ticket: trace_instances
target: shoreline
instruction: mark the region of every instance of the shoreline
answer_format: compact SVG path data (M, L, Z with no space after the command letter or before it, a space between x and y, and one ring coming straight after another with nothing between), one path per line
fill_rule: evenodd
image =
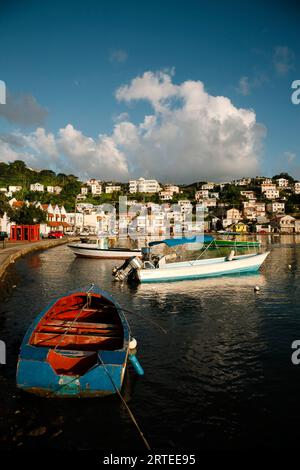
M32 243L28 242L12 244L8 243L5 248L0 249L0 282L3 282L8 269L12 265L19 259L35 251L44 250L52 248L71 242L78 240L78 237L70 237L57 240L58 239L52 240L41 240L37 242Z

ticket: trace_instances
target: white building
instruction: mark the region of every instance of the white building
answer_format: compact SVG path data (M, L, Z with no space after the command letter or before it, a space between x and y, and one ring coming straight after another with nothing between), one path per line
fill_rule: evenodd
M272 179L270 178L265 178L262 182L262 184L272 184Z
M275 189L269 189L265 191L264 194L267 199L276 199L280 197L279 190Z
M164 191L160 191L159 196L161 200L165 201L172 200L173 198L173 192L168 191L166 190L162 190Z
M110 194L116 192L120 192L121 190L121 186L119 185L107 185L105 188L105 193Z
M167 191L174 193L179 194L180 190L179 186L174 185L170 184L166 184L168 185L164 185L164 190Z
M100 183L100 182L93 178L94 179L91 179L86 182L86 187L87 185L93 195L98 195L102 194L102 186ZM81 193L84 194L86 193Z
M237 209L233 208L226 211L226 218L223 219L222 224L223 222L223 227L225 228L242 220L242 217L240 211Z
M269 190L276 190L277 188L276 184L270 183L263 183L261 186L261 192L265 192Z
M30 191L39 192L43 192L44 190L44 185L37 182L38 183L31 184L30 187Z
M234 184L238 186L247 186L251 184L251 178L244 178L234 181Z
M267 210L270 212L275 213L280 212L284 212L285 210L285 203L283 202L276 202L276 201L267 204Z
M63 189L59 186L47 186L47 192L55 194L60 194L60 193L62 190Z
M178 204L182 213L191 213L193 208L193 207L192 203L188 200L180 200L179 199Z
M204 199L209 198L209 190L207 189L204 189L196 191L195 196L195 200L198 201L201 199Z
M281 188L288 188L289 186L289 180L288 180L284 178L278 178L277 180L276 178L277 185Z
M8 192L13 194L14 193L22 190L22 186L18 186L10 185L8 188Z
M254 191L241 191L240 194L248 199L253 199L251 200L255 199Z
M147 180L143 178L139 178L138 180L130 180L129 183L129 192L132 194L137 192L144 193L158 193L161 189L159 184L157 180Z
M257 219L257 217L265 217L266 207L264 202L257 202L254 200L250 200L248 201L244 201L243 204L243 216L248 219L250 220Z
M204 198L202 199L198 199L198 204L203 206L203 207L207 209L209 208L213 208L217 206L217 199L215 198Z
M82 186L80 190L82 195L87 195L89 190L88 186Z
M93 184L91 184L91 193L94 195L100 195L102 192L102 186L97 182Z
M300 194L300 182L295 182L294 186L294 190L295 194Z
M215 183L211 182L208 182L206 183L201 186L202 190L213 190L215 186Z

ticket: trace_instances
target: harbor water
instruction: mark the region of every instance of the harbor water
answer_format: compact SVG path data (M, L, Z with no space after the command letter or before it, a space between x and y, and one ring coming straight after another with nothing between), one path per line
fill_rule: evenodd
M137 356L144 370L144 376L137 376L129 364L122 393L153 450L232 449L258 447L276 448L297 446L299 440L300 392L300 367L292 364L292 342L300 338L300 237L285 236L263 240L263 248L271 248L271 253L258 274L234 276L170 283L135 285L115 282L111 276L112 267L123 261L76 258L66 245L30 255L16 263L9 273L14 288L0 304L0 339L5 341L7 349L7 364L0 367L0 449L24 449L45 448L49 449L130 450L143 450L143 444L119 396L94 399L44 399L16 390L15 377L18 352L23 337L31 321L52 300L69 291L94 283L112 294L124 309L133 312L126 314L133 336L138 340ZM161 325L168 333L163 333L154 323Z

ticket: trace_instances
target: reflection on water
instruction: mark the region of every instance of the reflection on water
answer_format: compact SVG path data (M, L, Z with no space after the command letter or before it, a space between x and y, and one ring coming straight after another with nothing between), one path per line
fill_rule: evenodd
M66 246L26 257L15 266L18 282L11 298L1 306L0 319L1 338L7 342L8 365L0 370L0 416L0 446L5 447L33 448L38 445L46 448L121 449L141 449L142 445L118 397L90 400L47 400L20 393L15 387L15 369L19 345L30 322L47 303L68 291L93 283L110 292L123 307L131 312L127 317L138 343L138 356L145 371L145 377L136 377L130 367L123 393L154 449L223 448L249 447L256 445L272 447L296 444L298 437L297 416L299 412L300 372L290 361L292 340L300 338L299 303L300 299L299 278L300 245L292 243L293 238L263 237L263 244L271 243L272 252L259 274L157 284L129 285L115 282L110 274L115 261L76 258ZM166 336L150 322L148 318L168 330ZM255 284L261 287L259 292L254 291Z

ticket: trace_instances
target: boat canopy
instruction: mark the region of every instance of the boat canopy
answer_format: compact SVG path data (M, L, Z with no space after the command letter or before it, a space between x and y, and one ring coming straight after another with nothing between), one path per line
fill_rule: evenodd
M169 247L171 247L184 244L193 243L203 243L212 242L214 239L214 237L207 235L202 236L196 235L196 236L189 238L173 238L156 241L149 242L148 245L151 247L160 244L164 243L165 244Z

